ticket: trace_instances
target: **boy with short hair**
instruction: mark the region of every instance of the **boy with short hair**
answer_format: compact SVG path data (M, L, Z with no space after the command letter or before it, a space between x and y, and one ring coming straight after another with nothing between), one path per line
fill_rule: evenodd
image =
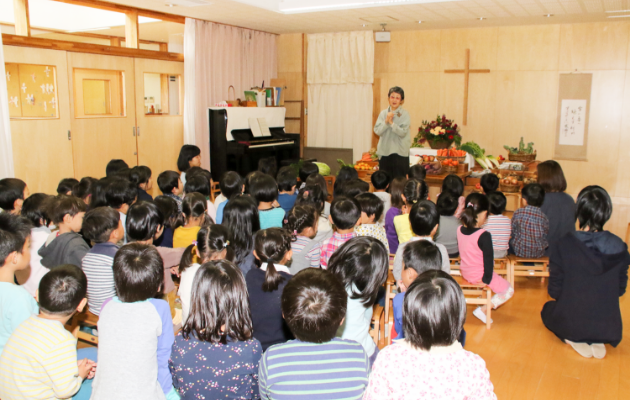
M182 182L180 178L180 174L174 171L167 170L159 174L157 181L158 186L160 190L165 196L173 198L177 203L179 212L182 213L182 198L180 197L183 192L184 187Z
M221 192L221 195L214 201L217 209L216 216L216 221L218 224L222 223L223 215L223 211L229 200L243 193L244 189L244 181L238 173L234 171L229 171L224 173L219 184ZM224 197L222 201L218 203L220 197Z
M57 189L57 193L60 194L68 195L72 195L77 186L78 186L79 182L77 179L73 178L63 178L59 183Z
M83 223L83 233L86 238L94 243L91 249L82 260L82 268L88 279L87 295L89 311L95 315L99 316L103 303L107 300L113 298L116 294L112 268L115 255L119 248L117 244L124 235L124 231L120 215L117 211L109 207L98 207L86 213Z
M299 190L300 189L301 190L305 185L306 187L306 181L311 174L319 173L319 167L314 163L310 161L308 161L303 163L301 168L299 170L299 175L301 183Z
M491 234L495 259L504 258L507 256L512 228L510 219L502 214L505 211L507 200L505 196L502 192L495 191L488 194L489 207L488 216L483 228Z
M128 164L125 161L121 159L113 159L107 164L106 169L106 177L110 177L116 175L116 173L122 170L128 170L129 168Z
M297 180L297 176L293 168L289 166L285 166L280 169L277 176L277 181L279 193L277 201L287 214L292 209L297 198L296 192Z
M117 296L103 305L98 322L99 344L98 348L99 370L93 384L92 400L115 399L153 400L158 399L180 399L173 386L168 364L174 339L173 328L169 306L166 301L154 298L163 284L163 261L154 246L132 243L122 247L115 255L113 269Z
M336 333L346 314L347 302L346 292L341 282L328 272L320 269L309 268L299 272L287 284L283 291L281 299L282 312L286 322L296 339L269 347L259 363L259 388L261 398L274 400L291 399L313 400L322 398L324 388L326 398L361 398L366 387L369 370L368 357L361 344L351 340L336 338Z
M354 198L359 202L361 213L360 225L355 228L355 236L371 236L382 242L389 255L389 246L384 226L377 222L380 220L383 213L383 203L381 199L373 193L366 192L358 195Z
M526 258L539 258L544 256L545 251L548 246L547 237L549 230L549 221L546 215L542 212L540 208L544 202L545 192L540 184L534 183L523 186L522 193L522 207L515 211L511 221L512 225L512 232L510 242L510 249L516 256Z
M422 240L433 242L433 238L437 231L439 226L439 217L435 204L427 200L422 200L414 204L409 214L409 219L412 231L414 235L408 242L401 243L398 248L394 259L393 274L400 289L404 292L407 287L402 280L403 262L403 254L407 245L415 241ZM450 273L450 262L447 250L442 244L436 243L436 247L439 249L442 260L441 269L445 272Z
M457 230L461 224L460 220L454 215L459 205L458 201L458 197L449 192L444 192L437 198L436 205L439 215L439 227L434 237L435 242L444 245L450 257L455 257L459 256L459 251L457 237Z
M73 265L62 265L46 274L40 282L38 296L40 307L39 315L32 315L13 332L0 358L0 397L13 400L40 399L66 399L75 395L79 398L88 398L91 391L90 383L84 380L93 378L96 368L94 348L77 350L77 339L63 327L76 312L81 312L86 304L87 279L81 269ZM88 356L77 362L78 356Z
M24 200L30 196L30 193L28 187L25 182L20 179L14 178L6 178L0 180L0 212L5 211L19 216Z
M402 280L405 287L408 288L417 277L428 270L440 270L442 265L442 256L436 244L426 240L420 240L409 243L405 248L403 254L403 263ZM402 328L403 306L405 292L401 292L396 295L393 300L394 328L397 334L397 339L404 339L404 333Z
M483 189L484 193L487 195L495 191L499 188L499 180L498 176L492 173L488 173L490 174L485 174L481 177L480 181L480 185Z
M51 220L59 229L57 232L53 232L44 246L39 250L38 254L42 257L41 264L50 269L60 265L68 264L80 266L83 258L89 250L89 246L82 237L77 233L81 231L86 208L86 205L82 200L72 196L58 195L50 201L47 212Z
M359 204L355 198L338 197L334 199L331 205L331 214L328 219L336 228L331 237L323 242L321 248L321 264L322 268L326 269L330 258L335 251L342 245L349 240L355 237L354 228L361 224L361 209Z
M388 211L391 207L391 195L386 191L389 187L390 183L390 179L389 175L385 172L380 170L373 173L371 177L371 181L374 188L374 194L382 200L384 206L382 215L378 222L384 224L384 218Z
M31 225L26 218L6 213L0 213L0 342L0 354L2 354L5 344L14 330L25 320L38 311L37 303L27 290L15 284L15 273L27 269L30 262L30 243Z
M138 194L136 185L127 180L118 178L113 180L107 187L105 196L107 202L110 207L119 212L120 218L123 228L126 226L126 215L129 208L137 199ZM126 244L127 242L126 233L121 239L121 244Z

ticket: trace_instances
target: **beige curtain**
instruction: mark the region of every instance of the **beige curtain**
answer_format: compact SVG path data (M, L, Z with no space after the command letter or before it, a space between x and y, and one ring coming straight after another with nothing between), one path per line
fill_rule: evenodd
M237 97L244 98L244 92L254 86L260 86L264 82L268 86L271 79L277 77L277 56L276 35L199 20L186 17L184 39L185 88L184 111L184 143L195 144L201 148L202 167L209 168L210 163L207 109L221 101L228 100L228 86L234 85Z
M0 34L0 121L0 179L8 177L14 177L14 171L12 147L10 124L9 109L6 75L3 51L2 39Z
M358 160L363 152L369 150L371 142L373 99L374 63L374 47L373 32L352 32L317 34L308 35L307 73L309 114L308 123L308 146L316 147L353 148L354 160L343 160L349 163Z

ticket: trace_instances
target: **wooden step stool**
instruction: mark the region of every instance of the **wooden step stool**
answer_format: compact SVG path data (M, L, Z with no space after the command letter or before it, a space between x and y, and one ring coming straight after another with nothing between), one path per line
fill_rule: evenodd
M472 284L460 276L452 276L461 287L465 297L467 304L483 306L484 304L486 307L486 324L487 330L491 328L492 292L490 288L483 284Z
M507 258L494 259L494 272L501 276L505 276L506 280L513 286L514 284L514 280L510 266L511 260ZM451 270L450 274L453 276L461 276L460 266L461 264L461 257L456 257L454 258L450 258L450 266Z
M533 258L526 258L518 257L514 255L509 255L510 265L512 280L510 283L513 285L514 276L535 277L541 277L541 282L544 282L545 278L549 276L549 257ZM524 263L534 263L534 265L524 265Z
M72 335L79 340L83 340L93 344L98 345L98 336L93 335L87 332L81 331L81 325L92 325L96 327L99 321L99 317L90 312L86 307L84 311L80 313L74 315L69 322L69 326L68 328Z

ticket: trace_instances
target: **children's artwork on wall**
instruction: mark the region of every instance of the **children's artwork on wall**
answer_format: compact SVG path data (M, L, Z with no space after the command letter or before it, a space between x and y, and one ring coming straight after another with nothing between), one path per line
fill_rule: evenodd
M9 112L11 118L58 118L56 79L56 70L55 66L25 64L5 63L8 94L10 107Z

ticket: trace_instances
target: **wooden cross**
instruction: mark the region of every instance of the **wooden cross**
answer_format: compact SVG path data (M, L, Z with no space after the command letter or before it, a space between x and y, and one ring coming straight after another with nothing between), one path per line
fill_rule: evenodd
M469 86L469 73L488 73L492 72L488 69L470 69L470 49L465 49L465 69L449 70L445 70L444 73L463 73L465 82L464 93L463 116L463 125L467 125L468 98Z

